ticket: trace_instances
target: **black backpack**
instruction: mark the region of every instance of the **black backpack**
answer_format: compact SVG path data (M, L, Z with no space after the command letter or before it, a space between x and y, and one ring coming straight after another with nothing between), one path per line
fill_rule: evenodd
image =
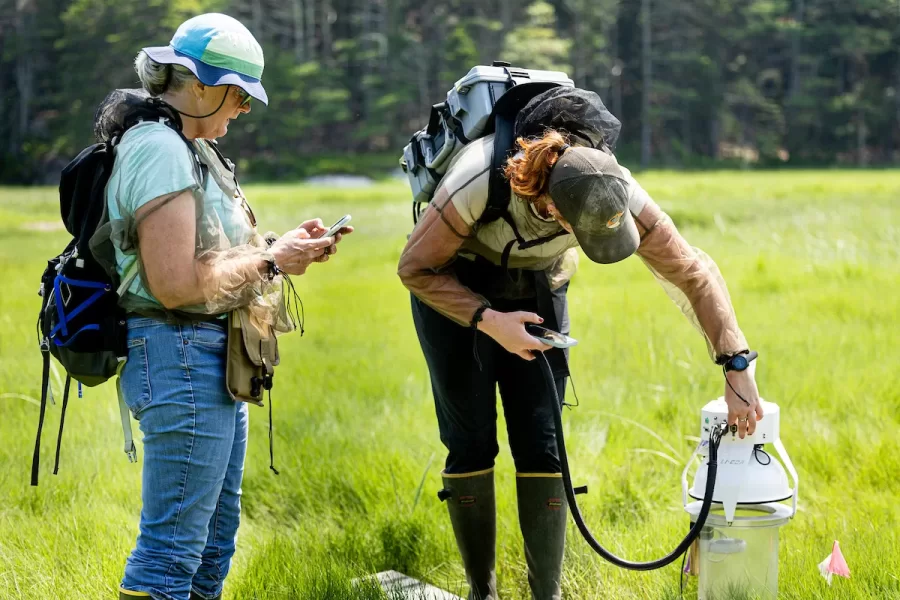
M136 272L136 268L122 282L117 274L112 243L109 238L108 215L105 190L114 165L114 150L125 131L142 121L161 121L180 134L200 164L193 147L181 133L181 121L176 111L158 99L151 98L141 90L116 90L104 100L97 112L95 131L99 142L82 150L62 171L59 188L61 216L67 231L74 237L59 255L49 260L41 279L39 295L42 299L37 327L43 362L40 413L32 464L31 485L37 486L41 438L49 389L50 356L55 357L65 370L66 376L53 474L58 472L61 440L72 378L77 381L80 395L82 385L93 387L105 382L117 374L127 357L126 314L118 303L120 292L129 286ZM127 424L125 450L132 462L137 460L126 409L120 402L124 429Z

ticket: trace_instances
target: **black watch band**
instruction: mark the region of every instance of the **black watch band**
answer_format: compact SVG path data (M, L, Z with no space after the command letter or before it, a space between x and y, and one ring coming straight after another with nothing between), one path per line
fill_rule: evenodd
M759 353L749 350L745 353L736 354L727 359L723 366L723 372L735 371L739 372L747 370L749 367L751 362L757 358Z
M750 353L750 349L744 349L739 351L727 354L720 354L716 356L715 363L720 366L723 366L735 356L740 355L745 355Z
M474 313L469 325L473 329L477 329L478 323L483 320L483 312L491 307L486 304L479 307Z

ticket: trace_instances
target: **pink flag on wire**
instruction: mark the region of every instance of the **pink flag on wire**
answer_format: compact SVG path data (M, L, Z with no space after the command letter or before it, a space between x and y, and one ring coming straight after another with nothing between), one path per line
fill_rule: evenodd
M818 566L819 570L830 586L833 575L838 575L850 579L850 571L845 559L840 549L838 541L834 541L832 552Z

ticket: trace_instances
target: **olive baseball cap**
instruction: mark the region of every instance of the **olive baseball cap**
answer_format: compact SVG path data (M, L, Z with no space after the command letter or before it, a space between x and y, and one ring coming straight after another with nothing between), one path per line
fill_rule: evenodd
M629 209L629 196L628 183L624 173L614 156L601 150L584 147L569 147L552 168L549 181L549 193L560 214L572 225L576 238L586 255L594 262L606 264L618 262L632 255L638 248L640 241L639 233Z

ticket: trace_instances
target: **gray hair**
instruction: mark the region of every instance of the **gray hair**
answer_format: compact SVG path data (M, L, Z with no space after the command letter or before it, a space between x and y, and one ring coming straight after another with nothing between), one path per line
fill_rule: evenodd
M137 55L134 64L135 70L145 90L152 96L159 96L168 91L178 91L197 79L188 68L181 65L159 63L151 58L142 50Z

